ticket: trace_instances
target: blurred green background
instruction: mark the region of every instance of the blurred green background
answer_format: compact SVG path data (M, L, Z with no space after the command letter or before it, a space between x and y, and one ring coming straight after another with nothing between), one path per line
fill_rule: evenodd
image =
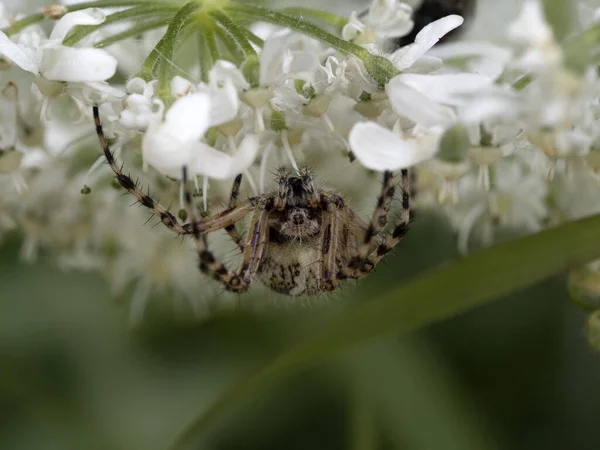
M249 308L226 312L202 323L174 312L171 299L153 298L143 325L133 330L129 325L126 301L114 300L100 277L78 273L62 273L49 264L24 265L18 261L19 236L4 242L0 253L0 449L167 449L179 432L232 382L245 376L309 332L314 323L355 301L368 301L389 287L400 284L413 275L455 257L455 237L438 219L421 215L399 250L356 288L348 287L329 306L295 310L272 309L255 313ZM467 449L495 448L518 449L600 449L600 356L588 347L584 333L585 315L569 302L564 276L410 335L375 342L261 391L215 423L201 448L226 449ZM252 295L239 300L252 304Z

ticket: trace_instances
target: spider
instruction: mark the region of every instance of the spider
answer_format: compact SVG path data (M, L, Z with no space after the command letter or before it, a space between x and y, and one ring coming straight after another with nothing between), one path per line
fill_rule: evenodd
M401 213L390 234L383 235L392 201L395 195L395 182L392 172L384 172L381 192L369 224L362 220L345 202L342 197L327 189L315 189L313 173L308 168L293 174L285 169L279 169L276 180L277 189L242 201L238 200L242 174L235 177L228 207L222 212L200 220L196 219L191 193L188 187L186 167L182 169L185 207L190 218L190 223L180 224L175 216L145 193L118 165L103 133L98 108L94 105L93 114L97 133L103 153L119 184L159 218L164 225L178 235L192 235L197 249L200 270L222 284L226 290L238 293L246 292L253 280L257 279L276 292L292 296L311 296L335 290L345 279L359 279L369 274L388 252L396 246L407 232L410 220L410 180L408 170L401 170ZM243 258L240 270L236 273L217 260L208 248L206 234L223 228L242 251ZM250 226L244 238L236 227L236 223L250 215Z

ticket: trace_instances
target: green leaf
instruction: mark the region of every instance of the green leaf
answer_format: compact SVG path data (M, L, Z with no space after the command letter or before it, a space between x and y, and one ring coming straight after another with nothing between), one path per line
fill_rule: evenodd
M523 238L489 248L417 277L403 286L389 292L376 299L353 305L317 328L311 335L269 363L262 369L237 383L216 398L213 404L189 425L179 437L172 448L179 449L187 448L204 434L212 422L250 394L255 393L294 371L327 358L341 351L394 332L408 332L440 320L451 317L533 284L567 269L600 257L600 215L570 223Z

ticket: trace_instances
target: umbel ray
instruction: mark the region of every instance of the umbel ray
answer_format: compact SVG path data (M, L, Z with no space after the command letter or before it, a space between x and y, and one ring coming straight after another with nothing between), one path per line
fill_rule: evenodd
M122 169L116 161L104 135L97 106L93 106L93 114L97 133L103 153L119 184L160 219L163 224L178 235L192 235L197 249L200 270L222 284L226 290L238 293L245 293L256 278L276 292L292 296L314 295L335 290L344 280L361 278L369 274L388 252L396 246L408 231L410 219L410 181L407 169L400 171L401 211L398 220L389 232L385 230L391 205L396 193L396 183L392 172L384 172L380 195L369 223L365 222L347 205L341 196L328 189L315 189L313 175L309 169L302 169L297 175L280 168L276 178L277 189L243 200L239 200L242 175L235 177L228 207L222 212L199 220L196 215L191 193L188 186L187 169L182 167L185 205L191 222L184 224L179 223L175 216L145 193ZM238 272L231 271L222 262L218 261L208 247L206 235L223 228L241 250L243 260ZM250 221L248 231L244 237L235 225L248 216Z

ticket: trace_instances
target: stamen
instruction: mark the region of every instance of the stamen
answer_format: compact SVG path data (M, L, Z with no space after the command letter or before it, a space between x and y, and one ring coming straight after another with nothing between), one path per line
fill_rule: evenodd
M289 143L287 129L286 131L285 129L281 131L281 139L286 155L290 161L296 173L299 173L299 169L293 154L291 147Z

